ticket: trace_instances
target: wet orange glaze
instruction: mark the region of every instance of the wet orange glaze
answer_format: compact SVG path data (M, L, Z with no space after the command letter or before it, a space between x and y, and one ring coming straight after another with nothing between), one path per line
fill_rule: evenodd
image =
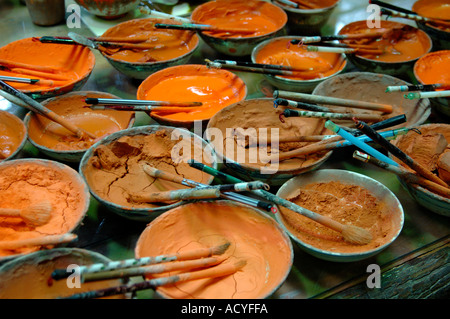
M238 28L242 29L255 30L255 32L249 34L209 32L204 33L216 37L227 37L227 38L260 36L274 32L282 28L287 20L286 14L279 8L266 1L261 1L221 0L208 2L196 8L192 14L191 19L197 23L206 24L224 28Z
M421 0L415 2L412 8L413 11L420 15L425 17L445 20L450 18L450 1L446 0Z
M169 119L183 121L205 120L210 118L221 109L231 104L239 101L245 98L246 94L246 88L244 82L232 73L224 70L213 70L201 65L186 65L166 69L155 73L144 81L139 88L137 96L139 100L171 101L184 102L203 102L202 107L188 108L186 112L172 113L167 113L153 112L156 116L160 116Z
M4 69L0 64L0 75L28 78L53 80L53 84L49 83L41 84L32 84L13 82L9 82L10 85L19 90L24 91L39 91L69 85L78 81L92 70L95 64L95 58L93 53L86 47L79 45L72 45L48 43L41 43L39 40L31 38L24 39L12 42L0 48L0 60L4 60L37 66L42 66L54 69L54 72L43 72L20 68Z
M147 41L138 43L145 45L153 45L155 48L145 49L109 48L103 53L114 59L129 62L150 62L170 60L186 54L194 49L198 43L198 37L195 32L178 30L162 29L158 29L154 27L154 23L173 24L173 20L167 19L136 19L121 23L107 30L101 37L129 37L130 39L144 36L148 38Z
M402 62L416 59L427 53L431 46L431 42L424 32L418 29L414 28L411 30L405 31L401 31L401 36L398 40L393 40L393 36L386 32L387 39L383 38L374 39L350 40L344 41L347 43L369 44L378 45L384 52L378 55L357 53L357 55L368 59L386 62ZM373 29L369 29L365 20L351 23L343 27L339 32L339 34L353 34L362 32L373 31ZM405 24L389 21L381 20L381 28L390 28L406 26Z
M430 53L424 56L417 61L414 67L414 71L415 75L420 82L424 84L445 84L450 87L450 75L448 71L450 70L450 50L443 50ZM444 89L448 89L447 87Z
M12 155L20 145L24 137L25 133L24 128L20 126L20 120L14 117L10 114L5 111L0 111L0 161Z
M345 66L344 59L341 54L318 52L308 52L306 49L299 45L289 44L290 40L280 39L273 42L263 47L257 54L255 59L257 63L282 65L303 68L311 69L310 71L300 72L293 76L283 76L281 77L297 80L303 80L319 78L329 76L339 71Z

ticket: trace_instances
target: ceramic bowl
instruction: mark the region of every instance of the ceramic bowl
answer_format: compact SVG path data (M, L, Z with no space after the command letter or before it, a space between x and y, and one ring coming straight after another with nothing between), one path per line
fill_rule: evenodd
M332 74L324 76L321 73L320 77L317 75L308 75L309 79L303 79L284 76L264 74L264 76L270 84L277 88L282 90L306 93L311 93L316 86L327 79L343 72L347 64L346 58L343 54L327 53L320 52L316 53L311 52L304 59L304 65L305 65L312 60L329 59L336 65L336 71ZM287 45L296 46L289 41L299 38L294 36L286 36L269 39L256 46L252 52L251 58L253 63L263 63L264 57L263 53L272 47L274 51L272 56L280 55L284 53L288 54L293 51L293 48L288 48ZM292 56L295 62L298 58ZM290 55L285 55L288 60ZM302 63L300 58L297 63ZM270 63L273 64L280 64L280 62L276 61L278 63ZM309 57L312 55L316 55L313 57ZM279 45L283 43L282 47ZM267 59L271 59L269 56ZM288 64L293 65L293 63Z
M429 99L410 100L404 98L404 92L395 92L387 93L385 89L389 86L409 85L409 83L398 78L383 74L376 74L369 72L350 72L335 76L322 82L313 90L312 94L316 95L371 102L392 105L394 110L389 114L383 114L387 117L392 117L405 114L407 122L389 128L394 129L422 124L427 120L431 112L431 108ZM340 112L363 113L381 113L375 111L360 109L326 105ZM353 121L341 120L334 120L337 124L349 127L354 127Z
M135 119L135 112L130 111L98 110L91 110L84 101L85 98L113 98L118 99L118 97L108 93L89 91L78 91L45 100L41 104L53 111L58 115L62 116L81 128L93 133L95 128L96 137L100 138L107 134L129 128L133 126ZM95 141L87 141L83 142L76 138L72 143L67 142L67 137L71 134L57 124L50 120L32 112L29 112L24 119L26 126L30 133L28 137L31 144L36 147L39 151L53 159L60 161L71 163L78 163L86 151ZM84 123L80 125L76 122Z
M211 47L218 52L230 56L240 57L243 56L249 56L256 45L270 38L287 34L284 28L288 20L286 14L283 10L267 1L252 0L243 2L238 0L217 0L204 3L195 8L191 15L191 20L196 23L209 24L204 21L212 17L213 19L217 16L222 14L227 16L232 13L239 12L257 11L261 17L267 17L271 24L276 24L276 29L270 32L255 36L243 36L215 35L208 32L199 32L200 37ZM237 19L237 21L245 19L245 16L240 18L239 14L236 19L231 14L230 21Z
M150 112L149 115L160 124L191 129L196 122L200 122L202 127L205 127L210 118L221 109L233 103L244 100L247 95L247 87L244 81L239 77L230 71L218 69L211 69L204 65L188 64L168 68L158 71L147 78L142 82L138 88L137 95L137 100L149 100L164 101L167 94L166 90L172 90L173 96L172 101L179 102L201 102L205 104L200 107L195 107L193 111L186 113L182 112L175 114L168 114L156 112ZM201 79L196 84L195 78ZM178 80L180 86L175 86ZM165 84L165 88L160 87Z
M281 186L276 195L282 198L288 197L305 186L314 183L325 183L337 181L344 184L359 186L366 189L373 196L383 204L384 210L383 219L388 219L392 221L392 225L386 233L386 238L383 239L376 248L366 249L362 248L354 252L338 252L330 250L326 250L318 248L300 239L291 229L287 220L283 215L282 211L275 216L280 225L287 231L293 241L302 249L313 256L324 260L336 262L352 262L366 259L379 253L395 241L399 235L403 227L404 221L404 214L402 206L398 199L389 189L379 182L371 178L361 174L345 170L327 169L323 169L294 177Z
M431 191L420 185L409 183L403 178L398 177L398 178L402 185L406 188L413 199L417 201L417 203L426 209L440 215L446 216L450 216L450 199ZM436 131L444 135L448 142L450 142L450 125L446 124L425 124L421 125L415 126L422 134L428 134ZM391 142L405 152L405 147L402 141L406 141L407 135L398 137ZM395 158L390 153L390 157L395 160L400 164L403 164L399 160ZM414 155L409 155L413 158L414 158ZM414 132L410 132L407 134L411 134Z
M434 50L450 50L450 30L433 26L429 24L418 22L416 22L418 28L424 31L429 35L432 40ZM439 11L440 6L444 6L442 12L445 13L445 6L448 6L448 2L440 0L419 0L414 3L412 7L412 11L420 13L423 6L431 6L435 4ZM449 19L448 15L445 19Z
M116 279L95 282L81 283L77 288L74 277L69 279L74 286L69 288L67 279L55 281L54 279L50 285L49 280L54 269L66 269L72 265L86 265L94 263L107 263L112 261L101 254L92 251L76 248L55 248L50 250L36 252L15 259L7 262L0 267L0 298L5 299L49 299L64 298L78 293L123 285L125 280ZM110 298L120 299L129 298L128 294L121 294Z
M123 16L129 12L137 8L140 2L139 0L79 0L75 0L76 3L85 9L90 13L99 17L106 19L115 19L119 18Z
M413 28L417 33L421 47L420 52L416 52L407 58L393 58L396 56L395 52L388 55L392 57L386 61L375 58L369 58L356 53L346 54L349 61L361 71L377 73L389 75L406 79L410 79L412 76L412 71L414 64L419 58L432 50L432 41L428 34L421 30L408 25L397 22L381 20L381 28L406 27ZM350 22L342 28L337 34L345 34L352 33L352 30L361 29L365 29L367 24L366 20ZM407 51L404 48L404 52L412 52L412 48ZM391 48L388 47L386 49L388 53Z
M25 125L20 118L8 112L0 110L0 131L2 138L0 158L0 163L1 161L10 160L16 158L20 151L22 150L26 143L28 135Z
M146 204L138 204L128 199L127 194L122 194L124 190L129 191L130 186L112 185L116 183L132 183L139 192L152 192L173 190L187 187L160 179L156 182L143 171L140 165L148 163L159 169L169 171L169 167L176 164L188 167L187 160L193 158L204 161L213 168L217 168L217 161L214 152L207 142L197 135L186 130L177 128L157 125L135 127L117 132L105 137L89 148L80 161L79 172L86 182L93 197L110 211L128 219L147 222L152 220L162 213L189 201L173 201L166 203ZM181 137L183 141L187 141L190 149L193 139L195 148L193 152L185 149L184 143L176 154L177 143L172 147L170 159L165 159L159 145L149 144L157 142L146 142L140 150L137 145L141 142L142 138L154 134L156 138L160 134L166 134L164 143L170 143L172 137ZM99 154L97 150L106 146L114 150L118 157L107 170L103 164L108 160L103 156L100 169L95 162L95 157ZM202 173L200 180L196 176L197 170L189 167L189 173L185 173L183 177L207 184L212 183L213 177ZM139 156L131 168L130 158L133 154ZM107 192L104 185L97 185L104 180L110 180L111 184L106 186L108 190ZM103 175L99 177L95 177L94 173L101 171ZM181 155L172 162L168 162L174 156ZM201 145L202 149L201 154L197 153ZM118 171L111 171L112 167L116 167ZM152 185L156 188L152 190L148 187ZM180 174L175 171L171 174ZM131 177L135 179L130 182ZM113 195L108 194L113 191Z
M448 73L445 67L440 67L440 63L450 60L450 50L441 50L428 53L415 62L414 67L414 76L419 84L434 84L440 82L439 80L443 77ZM441 97L439 98L430 98L430 102L432 106L439 112L445 115L450 116L450 98L446 97ZM422 78L427 72L431 72L430 65L433 67L437 67L435 70L436 74L431 76L433 78L427 81ZM430 83L430 81L434 83Z
M327 1L328 5L326 7L314 9L308 9L296 8L280 1L275 0L271 0L272 3L280 7L287 13L288 19L287 25L289 29L289 34L310 35L316 35L321 33L321 28L326 24L329 19L331 15L339 4L341 0L333 1Z
M168 19L160 19L150 18L148 19L135 19L123 22L110 28L103 33L101 37L122 37L126 36L131 37L146 34L149 38L154 40L144 43L150 45L154 44L155 48L142 51L122 50L117 53L111 49L112 53L102 50L102 54L115 69L129 77L134 78L139 80L143 80L156 71L164 69L169 67L188 63L194 53L199 45L199 36L194 32L179 30L161 30L154 27L154 23L173 23L173 21ZM181 41L178 50L172 50L175 41ZM146 61L142 61L142 57L148 57ZM145 52L145 56L141 52Z
M49 43L41 43L38 39L30 38L25 38L10 43L0 48L0 59L42 67L52 67L58 69L66 69L71 72L67 78L65 74L42 73L41 71L13 68L14 73L4 70L0 70L0 75L40 79L53 81L53 84L42 85L13 82L9 85L37 100L41 100L81 89L88 79L92 72L95 65L95 56L89 48L81 45L73 45ZM40 65L37 61L44 58L48 60L50 56L52 62L46 62L45 65ZM24 49L27 53L26 57L20 54ZM61 76L68 79L60 82Z
M332 134L323 127L324 119L291 117L286 119L286 123L281 123L279 116L285 108L281 106L274 110L273 99L266 98L250 99L230 105L217 113L210 121L205 132L206 138L214 148L220 162L225 170L230 170L231 174L243 180L249 181L254 180L261 180L275 186L279 186L294 176L316 169L326 161L331 155L332 151L318 153L285 160L278 162L265 159L263 155L267 155L267 147L245 148L236 144L228 145L226 141L231 140L229 135L232 131L246 129L242 132L248 135L265 134L269 136L276 134L266 128L278 128L280 136L293 135L319 135ZM241 124L243 115L248 117L245 123ZM308 127L314 124L314 129ZM279 151L283 151L282 144ZM293 132L292 127L297 127ZM290 150L300 146L289 148Z
M37 204L46 199L51 205L50 219L44 224L36 226L30 225L14 217L1 217L2 221L0 229L4 241L14 241L32 238L40 238L50 235L61 235L75 232L81 224L88 210L90 203L90 194L87 186L79 174L71 167L56 161L43 159L16 159L0 163L0 186L3 198L13 198L20 199L20 208L17 203L12 208L9 200L3 200L2 208L25 209L29 206ZM56 245L50 245L22 247L8 250L0 249L0 260L6 260L30 253L42 249L51 248Z
M210 247L229 242L231 244L220 257L227 258L218 265L209 267L217 267L227 264L245 261L245 265L236 272L228 275L159 287L155 291L164 298L171 299L193 298L198 299L261 299L270 297L284 282L292 267L293 257L292 246L288 236L281 229L275 220L259 210L246 205L230 201L216 200L192 203L177 207L168 211L150 223L141 234L136 244L135 253L136 258L169 254L176 252L180 253L191 250ZM172 231L168 230L167 225L171 225Z

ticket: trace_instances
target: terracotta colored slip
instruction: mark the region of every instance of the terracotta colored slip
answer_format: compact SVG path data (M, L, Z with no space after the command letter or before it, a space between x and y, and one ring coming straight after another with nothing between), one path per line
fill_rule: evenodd
M307 80L326 77L332 75L341 70L345 67L345 61L342 55L337 53L308 52L305 47L297 45L290 44L290 40L282 38L278 40L274 40L258 50L255 56L255 62L265 64L273 64L293 67L307 69L301 72L297 72L290 75L280 75L280 77L296 80Z
M5 111L0 110L0 161L12 155L17 149L21 144L26 134L26 130L23 126L22 121L17 117Z
M412 10L418 14L424 17L435 19L446 20L450 19L450 8L448 0L420 0L415 2L413 5Z
M384 50L381 54L373 54L369 52L365 52L361 51L356 53L356 55L372 60L387 62L401 62L410 61L418 58L427 53L431 47L431 41L424 32L416 28L400 23L392 21L380 20L381 28L388 29L392 29L384 33L382 37L377 39L351 39L341 41L348 44L370 44L374 43ZM339 34L357 34L370 30L367 26L366 20L349 23L339 31Z
M444 86L435 90L440 91L446 89L448 90L450 85L450 75L448 71L450 68L450 50L439 50L441 51L432 52L427 54L422 57L415 63L414 68L414 74L417 79L423 84L429 84L440 83L447 84L447 87Z
M146 42L132 43L120 43L116 41L117 47L99 45L99 49L103 50L102 53L115 60L136 63L141 63L170 60L184 55L195 49L198 44L199 40L196 32L180 30L170 30L158 29L154 27L155 23L170 23L174 21L168 19L133 19L116 25L105 31L99 39L105 39L124 38L125 41L128 38L147 38Z
M263 298L282 282L286 268L290 268L289 255L289 248L280 232L274 226L273 220L265 218L246 206L233 204L227 205L225 201L220 201L211 203L199 202L181 206L160 217L149 225L141 235L136 245L135 254L137 258L165 254L175 249L181 252L207 246L216 245L228 240L231 244L223 256L227 258L220 264L228 267L243 259L247 262L243 268L232 275L220 277L214 280L204 279L170 285L158 288L158 292L169 298L228 298ZM147 278L157 279L161 276L147 276ZM169 275L177 275L176 271Z
M215 1L210 1L199 6L191 13L191 19L194 23L211 25L220 28L242 28L254 31L253 33L234 34L211 32L204 32L210 36L222 38L241 38L261 36L275 32L281 29L287 23L287 15L282 9L268 2L264 1L251 0L247 1L233 0L219 0Z

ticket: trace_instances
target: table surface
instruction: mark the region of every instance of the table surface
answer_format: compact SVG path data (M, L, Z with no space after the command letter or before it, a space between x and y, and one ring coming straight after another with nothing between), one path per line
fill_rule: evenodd
M276 299L307 298L436 298L449 296L449 251L448 246L450 230L449 218L434 213L418 205L399 182L396 176L371 165L350 159L352 150L344 149L335 151L330 159L319 168L343 169L364 174L382 183L390 189L401 202L405 215L405 222L403 230L397 240L385 250L373 257L359 262L345 263L330 262L318 259L302 251L297 245L293 243L294 259L292 270L283 284L271 297ZM91 199L91 205L81 227L77 230L78 240L69 246L91 250L102 254L113 260L133 258L135 244L147 223L131 221L118 216L101 206L95 199ZM2 33L0 40L0 46L25 37L50 35L55 36L66 36L70 30L65 23L48 27L37 26L32 23L25 5L18 0L0 0L0 29ZM96 64L92 74L82 90L108 92L126 99L135 99L137 89L141 81L131 79L115 70L98 51L94 51ZM366 1L347 0L340 3L327 24L322 30L323 34L334 34L344 25L350 22L367 18ZM146 17L137 10L118 20L107 21L94 16L83 9L81 11L82 25L74 31L85 36L99 35L112 25L133 18ZM264 97L261 89L267 85L262 75L236 72L248 85L248 98ZM378 264L382 270L381 288L368 289L366 283L368 276L367 267L372 264ZM202 42L190 63L204 64L203 58L224 58ZM8 111L23 118L27 111L0 97L0 109ZM28 143L18 157L33 157L48 158ZM156 124L146 113L137 113L135 126ZM427 121L431 123L448 123L449 119L433 112ZM137 292L137 298L160 298L152 291ZM413 1L386 1L410 9ZM78 170L78 164L70 164L74 169ZM74 1L66 0L66 6Z

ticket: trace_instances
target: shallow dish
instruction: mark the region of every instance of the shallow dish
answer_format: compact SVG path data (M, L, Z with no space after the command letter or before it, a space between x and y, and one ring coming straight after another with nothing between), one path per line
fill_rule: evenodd
M234 0L217 0L204 3L195 8L191 15L191 20L196 23L205 24L230 28L241 28L248 29L252 28L258 31L251 33L225 33L199 32L200 37L211 47L218 52L230 56L249 56L256 45L267 39L286 34L285 26L287 22L287 15L283 10L267 1L251 0L246 1Z
M320 192L322 196L331 196L340 202L322 202L316 206L314 212L328 216L338 214L343 205L342 200L346 199L354 201L345 205L364 205L366 210L376 210L379 216L374 217L370 216L368 221L360 221L361 216L346 215L345 223L365 228L370 231L373 237L372 241L365 245L357 245L344 242L340 234L302 216L302 222L289 220L297 215L280 206L281 212L274 217L288 233L293 241L297 243L301 249L318 258L336 262L353 262L369 258L379 253L395 241L403 228L404 216L402 205L393 193L381 183L367 176L345 170L323 169L294 177L285 183L277 192L277 196L285 199L298 194L302 190L307 189L308 185L322 183L340 183L332 185L330 191L334 194L329 194L321 188L313 191ZM335 194L342 186L343 195L339 196ZM359 190L354 190L355 186L366 190L367 194ZM316 228L312 226L306 226L308 222L314 223ZM351 185L350 189L346 189L342 185ZM305 203L302 207L312 210ZM317 211L318 207L328 212ZM370 200L375 200L374 203L366 202ZM319 226L326 231L319 230ZM313 199L308 202L312 205ZM336 233L333 237L330 232ZM354 217L357 220L352 223ZM378 206L374 205L378 201Z
M104 136L133 126L135 118L135 112L129 111L99 110L91 110L84 101L85 98L113 98L117 99L118 97L108 93L89 91L78 91L45 100L41 104L68 120L79 127L93 134L99 138ZM29 133L29 141L42 153L54 159L66 162L71 162L76 163L80 161L83 155L89 147L95 143L95 140L90 140L82 141L76 137L72 137L72 134L58 124L40 115L30 112L26 116L24 120Z
M112 27L105 31L101 37L125 37L132 38L145 36L149 39L145 42L129 44L133 46L151 46L147 49L143 49L123 48L119 50L111 48L103 47L101 53L108 60L110 64L120 72L132 78L143 80L156 71L177 65L188 63L194 53L199 45L199 38L197 34L191 31L158 29L154 27L154 23L173 23L173 20L149 18L150 19L135 19L123 22Z
M9 160L14 159L23 148L26 143L28 135L27 130L24 123L16 116L6 111L0 110L0 137L1 135L0 144L0 162L5 160Z
M81 6L85 9L90 13L99 17L106 19L116 19L121 17L127 14L128 12L133 10L139 6L140 0L79 0L75 0L76 3Z
M135 254L136 258L181 252L215 246L229 243L230 245L224 253L218 256L227 258L216 267L244 261L245 265L235 273L229 275L203 279L159 287L155 290L163 297L169 299L193 298L198 299L260 299L270 297L283 283L290 271L293 260L292 246L288 236L281 229L276 221L257 209L239 203L221 200L217 201L190 203L170 210L151 222L144 230L136 243Z
M95 57L92 51L83 45L73 45L50 43L41 43L38 39L30 38L24 38L10 43L0 48L0 59L21 64L9 67L11 71L4 69L0 69L0 75L46 80L51 81L43 84L31 84L14 82L10 82L10 85L35 99L40 100L78 90L85 84L92 72L95 65Z
M144 194L154 192L168 191L187 187L176 183L148 176L142 169L142 164L147 164L161 170L206 184L211 184L213 177L190 167L186 161L193 158L217 169L216 156L210 146L200 137L184 129L157 125L150 125L131 128L114 133L102 139L92 146L84 155L80 162L79 171L81 175L86 182L93 197L108 209L118 215L132 220L148 222L167 210L178 206L188 201L175 201L160 203L150 203L143 201L136 201L133 197Z

